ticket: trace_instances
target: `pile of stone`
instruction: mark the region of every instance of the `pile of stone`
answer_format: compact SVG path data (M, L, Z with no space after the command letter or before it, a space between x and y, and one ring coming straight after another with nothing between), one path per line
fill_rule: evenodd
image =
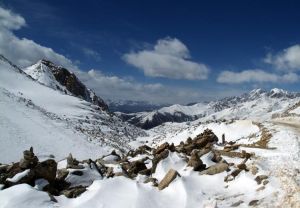
M40 162L34 153L32 148L24 151L23 157L19 162L8 165L4 165L0 166L0 184L4 184L4 189L20 183L26 183L32 186L36 186L38 180L46 182L40 189L47 192L51 195L64 195L71 198L76 197L85 191L87 186L93 182L87 183L84 179L86 171L93 171L97 173L95 179L109 178L123 176L132 179L139 175L145 175L145 183L150 183L161 191L180 175L176 170L170 169L162 180L158 181L153 175L156 171L158 164L169 156L171 152L175 152L182 157L185 162L187 167L191 167L193 171L198 171L200 175L212 175L227 171L228 173L224 179L225 183L234 180L241 172L250 170L246 163L253 155L244 151L238 152L239 146L233 142L227 142L223 134L221 143L218 143L218 138L211 130L207 129L205 131L194 138L189 138L184 142L182 142L178 145L170 144L166 142L155 148L144 145L134 150L129 151L126 155L113 151L109 154L95 160L88 159L88 160L79 161L70 154L66 159L67 163L66 168L57 169L57 164L55 160L50 159ZM214 164L208 167L202 162L201 157L209 152L212 156L211 159ZM236 157L245 159L239 164L229 163L222 157ZM85 181L85 183L74 185L67 179L70 175L78 177L78 181ZM259 183L267 184L266 176L258 176L255 180Z

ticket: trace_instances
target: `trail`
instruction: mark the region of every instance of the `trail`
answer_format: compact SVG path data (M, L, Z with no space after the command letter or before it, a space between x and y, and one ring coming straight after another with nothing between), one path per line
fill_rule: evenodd
M262 159L267 163L270 169L270 174L278 179L282 188L284 192L278 197L282 197L276 207L300 207L300 141L300 124L296 122L290 121L277 120L265 124L268 129L272 132L273 136L270 141L269 146L276 147L276 150L272 150L272 152L262 155Z

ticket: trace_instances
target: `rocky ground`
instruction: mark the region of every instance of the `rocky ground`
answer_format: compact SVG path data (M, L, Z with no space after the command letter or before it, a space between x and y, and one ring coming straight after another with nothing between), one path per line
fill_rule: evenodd
M99 207L117 207L124 196L127 201L125 207L161 207L164 201L164 207L244 207L252 206L263 207L297 207L299 203L299 180L295 158L289 158L286 169L282 165L282 151L288 151L284 148L277 149L280 135L274 126L256 123L260 130L259 137L252 142L245 144L234 141L228 141L223 134L219 139L212 130L207 129L193 138L190 137L176 145L172 143L165 142L156 147L152 147L145 144L125 154L114 150L109 154L95 160L90 159L78 161L70 154L65 160L57 161L53 158L45 159L41 161L36 157L32 148L23 152L23 158L18 162L0 166L0 184L2 191L0 191L0 201L4 202L4 207L13 207L7 194L16 188L35 195L39 192L46 192L48 197L44 196L44 200L41 204L53 207L88 207L92 205ZM153 200L153 204L148 204L146 198ZM106 192L110 192L109 198L104 196ZM174 202L166 202L167 199L174 200ZM33 188L22 187L26 184ZM37 204L28 204L33 207Z

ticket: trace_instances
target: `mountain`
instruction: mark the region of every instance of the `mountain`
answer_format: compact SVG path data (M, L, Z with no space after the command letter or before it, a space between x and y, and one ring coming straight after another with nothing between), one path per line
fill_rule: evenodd
M132 148L127 144L131 141L134 141L136 137L145 135L144 131L120 120L119 118L102 109L97 105L72 95L73 91L69 90L68 85L64 85L56 82L48 71L44 73L40 73L39 79L45 78L49 82L43 85L29 76L2 56L0 56L0 130L1 134L0 141L0 146L5 147L1 149L1 162L10 162L18 158L20 152L33 146L39 156L46 156L52 154L56 155L60 159L66 155L66 152L71 152L79 158L96 157L115 148L121 151L126 151ZM64 86L68 93L63 92ZM56 89L55 84L62 89ZM47 75L53 79L47 79Z
M253 90L240 96L228 97L216 101L212 101L208 103L200 103L189 105L178 105L178 104L156 110L151 112L125 113L118 113L119 117L128 122L144 129L149 129L160 125L166 122L180 122L193 121L202 118L203 120L230 119L241 119L270 117L272 113L275 113L285 108L295 102L300 98L300 93L288 92L281 89L274 88L273 90L267 91L260 89Z
M143 112L147 112L162 108L163 107L167 105L158 104L154 104L146 101L140 101L122 100L117 101L109 100L107 101L110 111L114 112L131 113Z
M43 84L56 90L59 90L67 94L75 96L85 100L85 101L90 102L98 106L103 110L108 110L107 104L90 89L87 88L76 76L76 75L64 67L58 66L47 60L41 60L34 64L24 69L24 71L34 79Z

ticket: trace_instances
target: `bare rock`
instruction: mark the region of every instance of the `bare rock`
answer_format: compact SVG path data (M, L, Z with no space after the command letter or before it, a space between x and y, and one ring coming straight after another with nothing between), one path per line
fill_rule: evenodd
M264 175L260 175L256 177L255 180L259 186L259 183L260 185L262 181L269 178L267 177L269 176Z
M191 154L191 156L189 160L187 165L194 168L192 169L195 171L199 171L204 170L206 166L198 156L197 151L193 151Z
M178 172L176 170L172 169L170 169L165 176L158 185L158 189L161 190L162 190L168 186L177 176L180 176Z
M54 182L54 181L56 177L57 165L56 161L52 159L49 159L40 163L34 168L35 176L38 180L38 178L42 178L46 179L50 183Z
M165 150L168 149L169 145L166 141L165 143L161 144L158 148L154 150L154 154L157 155L155 154L159 154Z
M207 175L212 175L217 174L223 172L227 170L229 166L227 163L222 163L224 162L220 163L219 163L211 166L207 169L199 173L202 175L206 174Z

